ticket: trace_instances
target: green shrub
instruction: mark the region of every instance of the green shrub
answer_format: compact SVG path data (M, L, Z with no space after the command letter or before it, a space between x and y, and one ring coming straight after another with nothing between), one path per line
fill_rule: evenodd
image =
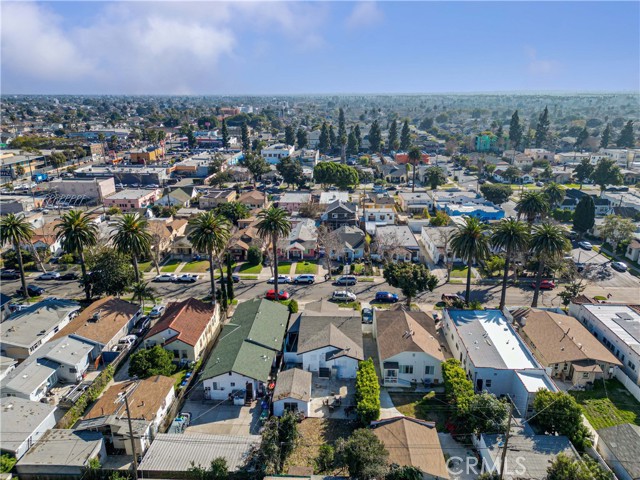
M247 260L249 264L253 265L257 265L262 263L263 257L261 250L257 247L253 246L249 248L247 255Z
M73 255L71 254L64 254L60 257L59 262L61 264L70 264L74 263L75 260Z
M17 461L13 455L7 454L2 454L0 457L0 473L9 473L13 468Z
M333 446L325 444L320 446L318 455L315 461L316 465L316 469L319 473L331 471L334 466L335 452Z
M295 300L290 300L288 305L289 311L289 312L293 314L298 313L299 309L298 302Z
M359 421L367 427L372 421L378 420L380 413L380 387L379 382L372 359L370 358L365 361L360 363L356 377L356 410Z

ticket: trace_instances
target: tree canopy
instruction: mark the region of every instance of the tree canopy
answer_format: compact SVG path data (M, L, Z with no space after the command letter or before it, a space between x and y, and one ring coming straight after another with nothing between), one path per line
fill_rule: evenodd
M286 183L290 185L297 185L299 186L304 185L305 181L302 166L299 160L294 160L289 157L285 157L280 160L276 167L278 172Z
M591 444L591 439L590 434L582 422L582 411L580 407L572 396L564 392L554 392L544 389L540 389L536 394L533 404L534 410L534 415L531 420L543 431L549 434L555 434L566 435L579 450L583 450Z
M507 202L513 193L513 189L510 185L492 184L486 183L479 188L486 200L487 200L497 205L500 205Z
M87 267L91 272L88 276L91 296L112 295L119 296L125 293L128 288L135 280L135 273L130 258L126 255L112 248L107 247L103 247L87 253L86 263Z
M407 299L407 304L410 305L411 301L418 294L428 290L431 291L438 285L438 278L430 272L426 266L422 264L406 263L401 262L397 263L389 263L385 265L383 274L386 281L392 286L400 289Z
M173 363L173 354L158 344L153 347L148 349L141 349L131 355L129 365L128 373L130 377L136 376L142 379L157 375L169 376L174 372L176 367Z
M336 185L337 187L345 189L355 185L358 185L359 181L358 171L353 167L343 164L332 162L321 162L316 165L313 173L315 182L325 185Z
M593 199L590 195L586 195L581 198L576 207L573 217L573 229L577 232L582 235L592 228L595 223L595 204Z
M622 183L623 179L620 169L615 160L604 158L599 160L594 170L591 175L591 178L596 185L600 186L601 192L605 190L608 185L618 185Z

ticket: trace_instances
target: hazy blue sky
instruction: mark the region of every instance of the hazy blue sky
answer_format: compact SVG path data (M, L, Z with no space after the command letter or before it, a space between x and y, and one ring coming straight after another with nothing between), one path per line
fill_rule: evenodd
M218 94L457 92L501 91L637 91L640 84L640 2L259 2L18 2L2 1L2 12L2 93Z

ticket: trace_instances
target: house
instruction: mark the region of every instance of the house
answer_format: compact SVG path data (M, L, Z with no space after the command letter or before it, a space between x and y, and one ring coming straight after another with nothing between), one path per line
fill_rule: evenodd
M0 356L0 381L6 377L9 373L15 369L18 362L14 359L9 357L4 356Z
M293 152L290 156L293 160L299 160L303 165L307 165L311 167L315 167L317 165L320 155L318 150L310 149L301 149Z
M401 210L408 213L421 214L426 210L431 212L434 208L434 202L432 196L427 192L400 192L398 195L398 203Z
M206 399L224 400L237 393L252 400L258 392L265 390L265 384L269 381L271 368L275 363L277 354L281 350L289 314L285 305L264 299L258 298L239 303L231 320L223 327L220 336L225 342L219 342L212 351L201 375Z
M267 207L268 201L266 196L264 193L257 190L251 190L243 193L239 196L237 201L247 206L251 210L262 209Z
M288 330L284 353L284 360L286 364L300 366L303 370L312 372L322 377L345 378L355 378L359 362L364 360L361 317L353 312L347 312L343 314L319 314L313 311L309 312L305 309Z
M34 228L34 234L30 240L32 246L37 250L47 251L52 254L60 253L61 249L61 241L57 237L56 225L59 223L55 221L44 223L40 228Z
M358 205L355 203L338 200L327 205L324 213L322 214L321 219L330 229L334 230L344 226L349 226L353 227L357 225L358 221Z
M305 219L294 224L287 240L287 245L279 249L279 256L286 259L295 261L305 259L315 258L317 254L318 244L318 235L314 219Z
M363 211L363 215L362 220L365 222L371 222L379 226L387 225L391 224L391 225L395 224L396 217L396 213L394 207L378 207L376 208L370 208Z
M602 198L594 197L595 211L595 216L603 216L608 215L612 213L612 204L608 198Z
M0 324L1 346L2 354L22 362L49 341L77 315L81 308L79 304L73 301L51 298L33 304L23 310L14 313L6 320Z
M480 195L474 192L464 191L459 191L456 189L450 189L452 190L440 191L438 190L429 192L429 194L433 199L433 206L434 210L444 210L447 205L455 205L453 206L475 204L482 205L487 204L487 201Z
M628 423L624 423L610 427L597 430L598 437L597 450L614 472L618 479L623 480L637 480L640 476L640 464L637 459L640 458L640 426Z
M277 206L287 211L291 214L299 211L300 207L304 204L309 203L311 199L311 193L290 192L286 192L281 196L277 202Z
M364 254L365 241L366 237L365 233L359 228L351 226L344 226L337 228L334 232L338 245L344 245L343 249L336 251L332 250L329 254L331 258L340 261L347 260L351 261L355 259L363 258Z
M376 259L390 259L395 262L405 262L418 261L420 252L420 247L415 237L408 226L404 225L389 225L385 226L377 227L375 239L372 248L373 253L371 256Z
M406 183L407 181L407 171L406 166L401 166L394 164L385 164L379 166L381 173L382 177L386 182L395 184Z
M181 207L189 207L193 196L189 193L182 189L175 189L158 199L155 203L157 205L170 207L169 206L180 208Z
M483 221L496 221L505 217L505 213L503 209L494 205L487 201L486 204L481 205L473 203L461 205L457 205L447 204L445 207L445 211L450 217L461 216L473 217Z
M257 221L255 218L249 226L234 233L229 241L229 251L234 259L237 261L246 261L248 257L248 252L251 247L256 247L262 251L266 247L266 242L260 235L256 226Z
M339 200L344 203L348 203L350 199L349 192L345 191L330 191L326 192L321 192L319 202L320 205L327 205L335 202Z
M273 414L276 416L282 416L286 411L299 412L308 417L311 397L312 377L312 373L298 368L293 368L288 370L283 371L278 375L272 399L273 403Z
M373 336L376 342L384 386L391 387L409 387L413 384L423 383L428 384L438 384L442 382L441 364L446 358L440 343L435 321L432 317L423 312L410 312L403 309L379 310L374 313Z
M388 463L403 466L413 466L421 471L423 479L445 480L450 478L444 454L441 448L437 430L434 422L429 422L405 416L406 417L397 417L371 422L370 429L383 444L389 453Z
M260 155L270 164L275 165L279 163L282 158L289 157L294 153L294 147L283 143L278 143L262 149Z
M22 458L29 448L41 438L46 431L55 427L57 408L53 406L20 398L2 398L0 402L0 436L2 440L0 448L3 453L8 453L18 459Z
M573 385L593 384L596 380L612 378L615 367L622 367L621 362L598 341L580 322L573 317L544 310L528 309L521 312L513 312L514 318L520 323L519 334L541 365L546 368L549 376L569 382Z
M640 256L640 241L638 238L634 238L629 244L625 253L625 257L635 262L639 262Z
M640 385L640 313L626 305L604 304L578 304L570 303L569 314L579 320L591 333L597 339L607 347L623 365L622 370L633 382Z
M111 352L111 348L117 344L118 340L129 333L142 313L141 306L111 296L95 301L71 321L52 338L57 339L67 336L93 344L95 357L101 356L103 362L108 362L117 356L117 352Z
M135 452L138 456L143 455L148 448L156 434L156 429L151 421L135 418L127 419L126 415L107 415L94 418L80 420L74 426L74 431L83 431L100 432L107 443L108 449L112 449L124 451L125 455L130 456L134 454L131 442L132 436L135 446ZM116 403L122 405L122 400Z
M46 432L30 450L17 462L15 469L20 479L29 480L40 480L44 478L51 478L52 471L56 477L76 478L80 479L85 476L91 460L96 459L103 463L107 457L105 445L102 434L96 432L82 431L77 431L69 429L51 429Z
M474 444L481 457L481 465L484 472L499 472L502 464L502 457L504 453L504 480L535 480L547 478L547 469L560 453L568 456L570 460L579 460L580 456L566 436L554 435L510 434L506 452L504 452L505 442L505 436L501 434L492 434L482 433L479 438L473 437Z
M454 263L463 261L462 259L454 255L451 250L450 243L451 239L457 228L455 227L437 227L423 226L420 235L420 239L425 247L427 255L431 261L435 264L449 261Z
M151 249L154 253L156 248L158 249L160 262L166 253L171 252L171 248L174 241L185 234L188 224L188 220L181 218L156 218L148 220L149 228L148 230L151 235Z
M144 339L145 347L149 348L155 345L160 345L166 350L173 353L174 361L187 362L193 362L198 361L216 337L220 327L220 313L218 305L212 305L193 298L189 298L183 301L170 303L162 316L146 335Z
M213 460L221 457L225 459L229 472L235 472L243 467L251 453L260 445L261 437L257 435L240 436L232 435L213 435L198 433L183 434L167 433L157 435L140 464L138 470L144 478L182 478L185 472L194 465L208 468Z
M212 209L216 207L221 204L228 203L234 201L236 197L236 193L235 190L222 190L210 189L205 192L199 199L199 208L207 210Z
M443 331L453 357L459 360L477 392L487 391L498 396L508 396L523 417L533 411L532 402L540 387L554 392L558 389L518 335L500 310L465 310L445 309L443 316L444 324Z
M144 208L156 202L160 197L163 192L159 189L124 189L109 196L103 199L104 208L118 207L122 212L127 212L132 210Z

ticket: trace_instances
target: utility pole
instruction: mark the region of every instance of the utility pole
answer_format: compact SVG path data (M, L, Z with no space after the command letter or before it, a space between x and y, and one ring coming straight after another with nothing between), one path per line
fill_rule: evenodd
M130 413L129 406L128 397L125 393L124 399L127 416L128 425L131 444L133 455L133 462L132 464L133 468L134 478L138 479L137 468L138 468L137 463L137 457L135 443L132 426Z
M499 480L503 480L504 475L506 468L506 457L508 448L508 444L510 436L510 432L512 417L513 409L513 405L510 401L509 406L509 414L508 419L507 428L503 450L501 457L500 473Z

